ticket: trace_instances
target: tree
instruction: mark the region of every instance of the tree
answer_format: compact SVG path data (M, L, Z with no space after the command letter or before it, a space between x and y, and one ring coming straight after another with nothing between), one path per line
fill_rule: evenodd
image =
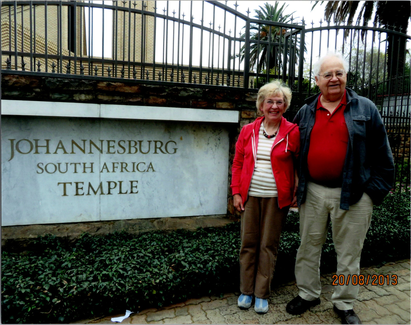
M367 96L367 92L377 89L384 81L384 70L383 66L386 61L386 54L377 50L378 48L367 50L363 47L359 48L353 48L349 53L345 54L346 61L350 61L350 56L355 63L350 68L348 72L348 86L363 95Z
M264 69L267 71L275 71L277 75L282 62L281 56L285 46L293 47L284 41L287 31L285 27L278 26L278 24L251 24L250 29L250 40L251 40L249 57L250 63L250 69L256 69L257 73L260 73ZM268 21L286 24L291 22L293 13L289 14L285 14L285 10L288 5L284 2L280 7L280 3L276 1L274 5L265 2L264 6L259 6L260 9L255 9L255 18L261 21ZM246 55L246 46L244 45L240 51L240 57L241 61L245 59ZM245 38L245 34L243 34L241 38ZM293 52L296 56L297 51Z
M394 29L405 34L407 30L409 19L411 16L410 1L389 1L327 1L324 14L326 20L330 21L332 17L335 23L339 25L347 20L347 25L352 25L356 14L358 13L356 25L361 26L368 26L375 9L374 22L374 26L381 25L387 29ZM388 58L387 63L387 72L389 77L393 80L397 80L397 83L393 82L392 92L396 93L399 89L404 73L404 68L406 65L406 46L407 38L401 35L391 33L387 33L387 40L388 44L387 53ZM326 1L316 1L313 8L319 3L323 3Z

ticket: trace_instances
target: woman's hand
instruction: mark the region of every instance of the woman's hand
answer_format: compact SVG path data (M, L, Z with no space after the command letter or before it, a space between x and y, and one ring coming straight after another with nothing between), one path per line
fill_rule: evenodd
M291 207L298 207L296 194L294 193L293 199L291 205Z
M296 170L295 173L295 182L293 194L293 199L291 205L291 207L295 207L299 206L297 204L297 198L296 194L298 186L299 180Z
M237 211L241 212L244 211L244 207L242 199L243 198L239 195L241 194L236 194L233 196L234 202L234 207L235 207Z

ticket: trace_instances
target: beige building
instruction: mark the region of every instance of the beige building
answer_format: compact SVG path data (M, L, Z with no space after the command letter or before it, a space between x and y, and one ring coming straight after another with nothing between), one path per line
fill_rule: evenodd
M2 68L6 69L8 60L13 70L38 70L38 62L40 62L40 71L47 72L68 73L68 66L71 73L79 74L79 69L83 69L84 74L95 74L96 66L98 75L102 75L102 64L92 59L102 59L93 53L101 53L101 47L102 40L93 39L95 31L102 28L102 9L101 2L95 3L99 6L90 7L84 2L64 1L60 4L30 4L10 6L2 4L1 9L1 28ZM118 6L109 5L105 2L104 16L112 19L104 18L104 24L109 24L108 28L111 32L109 38L105 37L104 41L111 44L111 53L105 53L105 70L111 65L113 59L126 64L130 62L137 63L144 62L153 64L154 42L153 32L154 26L154 18L143 13L149 11L154 11L154 1L117 1ZM118 70L116 75L121 76ZM110 73L113 77L114 70Z
M155 10L155 1L104 1L104 7L101 0L90 4L85 1L64 1L38 4L34 2L21 5L1 5L1 44L2 54L1 61L2 69L23 70L68 74L102 76L157 80L180 82L189 82L190 73L187 66L170 62L155 62L154 56L165 50L161 48L169 45L168 52L174 47L173 41L160 40L156 46L155 31L156 25L155 18L152 14ZM223 77L221 69L217 68L207 71L207 69L193 66L191 73L193 83L212 84L227 84L228 73L230 73L230 83L243 85L243 71L225 72ZM165 23L161 17L157 26L158 30ZM102 50L104 41L104 53Z

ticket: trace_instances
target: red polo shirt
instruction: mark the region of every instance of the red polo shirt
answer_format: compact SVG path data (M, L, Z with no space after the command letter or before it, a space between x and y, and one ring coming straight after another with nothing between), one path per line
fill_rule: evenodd
M330 187L340 187L342 182L342 174L347 148L349 136L344 117L344 112L347 102L345 92L341 101L332 114L321 105L321 95L319 97L316 110L315 123L311 133L309 150L307 160L311 180L319 184Z

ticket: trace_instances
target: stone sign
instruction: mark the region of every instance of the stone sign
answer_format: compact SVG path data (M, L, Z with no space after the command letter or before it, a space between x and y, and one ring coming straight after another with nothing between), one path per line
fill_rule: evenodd
M200 216L225 214L227 209L228 163L229 141L228 132L221 124L173 121L161 121L60 117L2 116L2 225L50 224L144 218L155 218L181 216Z

